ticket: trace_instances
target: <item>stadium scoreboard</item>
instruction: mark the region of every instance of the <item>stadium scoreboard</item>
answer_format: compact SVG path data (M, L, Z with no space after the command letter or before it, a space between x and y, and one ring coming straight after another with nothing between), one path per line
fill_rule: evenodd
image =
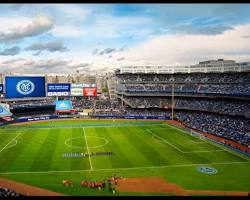
M10 99L13 98L21 98L42 97L71 96L82 96L86 97L93 96L97 96L97 88L95 83L91 84L87 83L77 83L79 84L71 83L48 83L46 84L44 76L5 76L5 84L0 84L0 94L3 94L5 91L5 97Z

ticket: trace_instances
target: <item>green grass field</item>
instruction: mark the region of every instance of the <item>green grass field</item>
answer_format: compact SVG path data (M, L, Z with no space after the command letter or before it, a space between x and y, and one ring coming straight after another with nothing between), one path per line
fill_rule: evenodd
M101 180L110 176L114 173L124 177L135 177L158 176L164 177L169 182L176 183L186 189L201 190L217 190L250 191L250 158L240 154L222 146L206 140L202 140L198 137L192 136L186 131L159 121L155 122L136 121L88 120L76 121L68 120L59 120L51 122L42 122L20 126L10 126L0 129L0 177L11 179L26 183L69 195L114 195L105 190L101 191L80 187L80 180ZM106 152L108 151L113 152L113 155L107 156L98 156L74 158L62 158L63 153L72 152ZM198 172L197 167L202 165L213 167L217 169L219 173L211 175ZM72 179L76 186L72 188L66 188L61 185L61 179ZM129 193L121 192L115 195L153 195L149 193ZM156 195L165 195L163 194L153 194Z

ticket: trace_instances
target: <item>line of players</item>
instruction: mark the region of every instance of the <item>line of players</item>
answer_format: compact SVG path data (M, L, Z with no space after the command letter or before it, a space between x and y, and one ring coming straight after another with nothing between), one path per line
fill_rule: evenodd
M91 188L93 189L98 188L100 190L105 187L108 186L108 190L114 193L116 193L117 189L118 180L123 178L114 174L109 178L106 179L102 181L90 181L84 180L80 182L80 185L83 187ZM62 182L63 185L68 187L69 186L73 187L73 182L69 180L64 179Z

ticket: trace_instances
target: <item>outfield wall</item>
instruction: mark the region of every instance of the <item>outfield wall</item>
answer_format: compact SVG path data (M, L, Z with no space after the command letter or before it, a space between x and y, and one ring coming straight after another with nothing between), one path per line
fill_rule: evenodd
M98 118L106 118L113 119L113 118L120 119L150 119L165 120L170 120L170 117L168 116L144 116L128 115L120 115L122 116L116 115L93 115L93 117Z
M60 119L71 119L76 118L81 120L81 117L72 116L72 115L67 116L63 115L50 115L46 116L29 117L25 117L8 122L4 123L0 123L0 126L17 123L25 123L30 122L47 120ZM109 115L103 116L105 115L93 115L95 116L91 116L88 118L82 118L82 119L92 119L90 118L98 119L128 119L153 120L170 120L170 117L164 116L142 116L126 115L128 116L122 115L124 116Z

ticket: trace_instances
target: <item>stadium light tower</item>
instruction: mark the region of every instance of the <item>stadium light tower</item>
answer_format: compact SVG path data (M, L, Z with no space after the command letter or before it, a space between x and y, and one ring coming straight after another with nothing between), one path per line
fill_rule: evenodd
M174 82L172 85L172 120L174 120Z

